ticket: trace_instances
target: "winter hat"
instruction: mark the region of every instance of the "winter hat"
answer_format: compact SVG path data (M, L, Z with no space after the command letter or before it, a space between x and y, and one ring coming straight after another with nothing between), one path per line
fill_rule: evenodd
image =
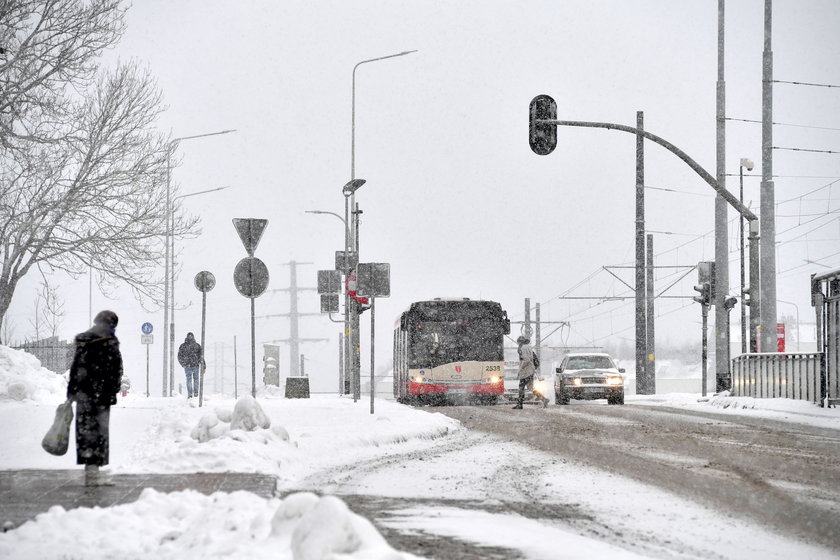
M102 325L112 329L116 329L118 322L118 316L113 311L107 310L103 310L96 315L94 319L94 324L98 325Z
M523 336L519 336L517 339L517 343L520 344L529 344L530 340L527 337Z

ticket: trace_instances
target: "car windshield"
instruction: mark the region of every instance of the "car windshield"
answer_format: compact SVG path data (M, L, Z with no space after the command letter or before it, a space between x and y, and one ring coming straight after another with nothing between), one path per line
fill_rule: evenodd
M601 356L591 355L589 356L572 356L568 358L564 369L570 370L587 369L613 369L616 367L608 356Z

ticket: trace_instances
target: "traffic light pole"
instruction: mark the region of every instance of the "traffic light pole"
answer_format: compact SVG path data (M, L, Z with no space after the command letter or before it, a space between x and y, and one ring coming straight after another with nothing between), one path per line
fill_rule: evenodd
M704 398L707 394L707 377L708 339L708 314L709 306L706 304L701 304L702 322L702 352L701 354L702 380L701 394Z
M752 231L754 223L758 223L758 217L713 176L683 151L663 138L642 129L641 122L637 127L605 122L573 121L539 118L535 117L533 108L535 103L544 98L543 102L549 106L554 102L547 96L539 96L532 103L531 127L560 126L601 128L626 132L637 136L637 144L643 138L651 141L667 149L683 161L708 184L716 191L719 196L738 211L740 215L748 220ZM554 147L550 142L548 147L544 147L534 142L532 137L532 150L542 156L553 151ZM720 389L727 389L728 374L717 380L716 386ZM750 240L750 251L754 250L752 244L757 243L758 238L751 235ZM637 320L636 334L638 347L638 337L642 336L640 327ZM639 360L637 347L637 365ZM766 294L759 296L763 299ZM555 107L550 108L556 112ZM556 138L551 139L556 143ZM544 135L543 129L540 133Z

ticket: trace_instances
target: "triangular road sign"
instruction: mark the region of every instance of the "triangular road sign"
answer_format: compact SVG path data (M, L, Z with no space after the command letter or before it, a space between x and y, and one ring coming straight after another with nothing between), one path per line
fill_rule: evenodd
M255 219L251 218L245 219L240 218L238 219L233 219L233 224L237 231L249 256L253 256L256 248L259 243L266 226L269 220L263 219Z

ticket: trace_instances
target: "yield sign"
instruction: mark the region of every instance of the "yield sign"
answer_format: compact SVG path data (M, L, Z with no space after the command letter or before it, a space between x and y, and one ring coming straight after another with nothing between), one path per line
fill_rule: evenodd
M241 218L237 219L233 219L233 224L237 231L249 256L253 256L255 250L261 238L267 224L269 220L263 219L256 219L250 218L244 219Z

